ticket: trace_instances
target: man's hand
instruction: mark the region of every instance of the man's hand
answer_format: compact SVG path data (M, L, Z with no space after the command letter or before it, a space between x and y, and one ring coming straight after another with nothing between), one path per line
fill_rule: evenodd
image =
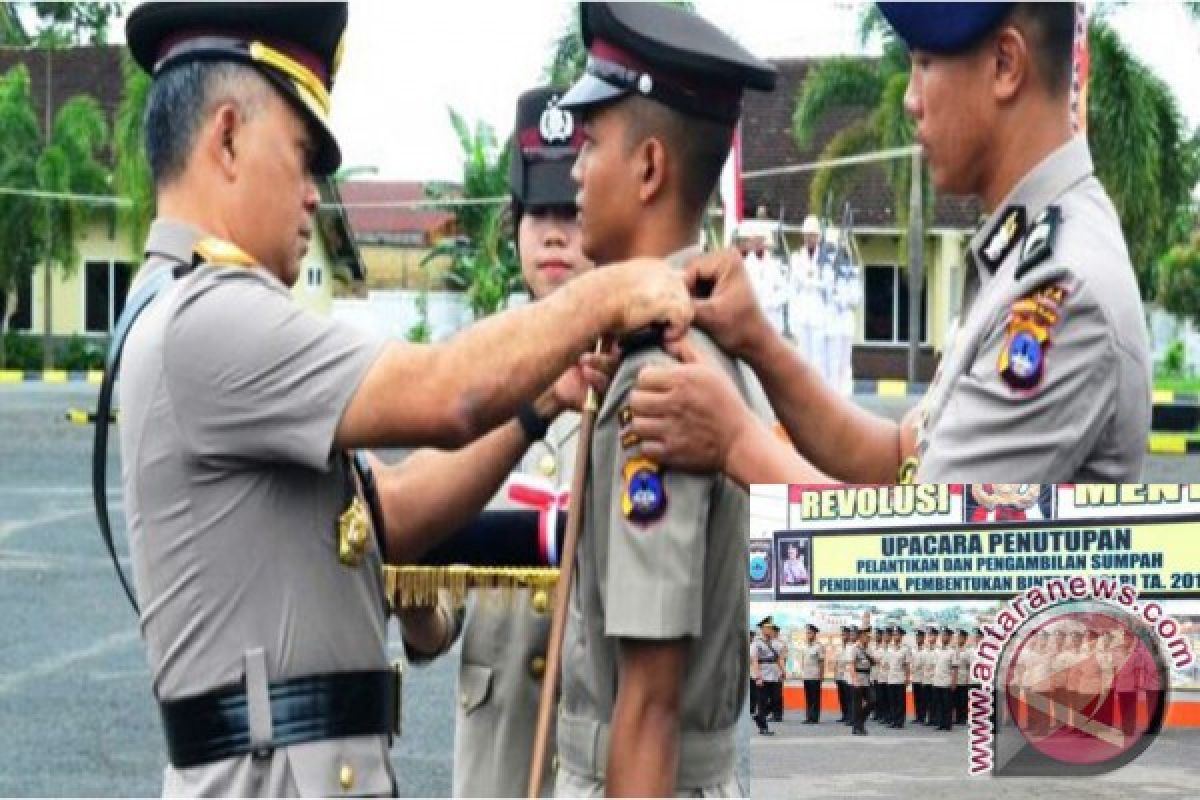
M755 420L728 376L716 366L704 359L685 340L670 345L669 350L681 360L679 364L643 367L630 397L630 406L633 413L632 431L640 438L642 451L647 457L673 468L696 472L724 472L730 449L747 424L754 424Z
M666 341L674 341L683 337L691 323L694 315L692 300L682 274L675 271L664 261L658 259L640 258L607 266L573 282L568 288L581 284L593 275L608 281L611 293L608 300L616 303L616 334L625 334L655 325L663 325Z
M604 396L619 360L619 350L614 346L601 353L588 353L582 356L577 364L569 369L535 401L534 406L538 414L545 418L551 418L566 410L582 411L588 389L594 389L599 396Z
M685 277L689 290L695 295L695 324L709 333L726 352L744 360L751 361L750 355L764 337L769 337L773 332L759 302L739 252L734 247L697 257L686 266Z

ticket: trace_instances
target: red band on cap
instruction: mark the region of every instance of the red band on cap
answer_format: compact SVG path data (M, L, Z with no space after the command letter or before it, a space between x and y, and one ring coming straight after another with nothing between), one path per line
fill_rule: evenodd
M632 70L649 74L657 81L661 81L678 90L694 95L702 95L716 104L736 106L740 103L741 95L740 89L731 89L722 84L699 81L646 63L619 47L603 39L593 39L589 52L597 58L614 63Z
M210 29L195 29L174 34L164 39L159 49L156 61L163 61L176 47L193 39L205 37L218 37L237 40L243 42L257 41L282 53L311 71L327 89L331 89L327 64L313 52L291 41L281 40L238 31Z
M526 128L520 131L517 138L518 144L522 150L539 149L549 146L560 147L565 147L575 150L581 149L583 142L583 134L580 126L576 126L568 140L559 142L547 142L541 135L539 128L535 127Z

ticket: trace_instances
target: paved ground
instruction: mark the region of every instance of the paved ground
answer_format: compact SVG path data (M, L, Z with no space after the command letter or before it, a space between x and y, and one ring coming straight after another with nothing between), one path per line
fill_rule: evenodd
M0 796L156 796L161 790L161 770L165 757L144 654L132 614L117 583L95 526L90 491L91 428L70 425L62 418L67 407L92 405L95 389L84 386L30 385L0 388L0 676ZM457 652L452 657L427 668L410 670L405 685L404 734L392 751L402 796L449 796ZM118 485L119 460L114 452L109 461L110 486ZM745 783L748 764L744 743L752 723L744 721L741 774ZM112 493L115 527L124 530L116 495Z
M961 727L948 734L921 727L892 730L868 722L868 737L850 736L849 729L828 715L820 726L802 726L800 714L792 712L783 723L776 723L773 737L753 736L750 744L751 796L757 798L796 798L813 799L878 798L924 800L947 800L968 797L972 800L1026 800L1076 798L1092 800L1128 800L1133 797L1194 798L1200 781L1200 731L1175 731L1162 734L1138 760L1108 775L1090 778L970 778L967 773L967 734Z

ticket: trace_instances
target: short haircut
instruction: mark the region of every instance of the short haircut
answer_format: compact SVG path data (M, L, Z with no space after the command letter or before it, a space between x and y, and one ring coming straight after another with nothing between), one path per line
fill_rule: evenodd
M1017 4L1009 18L1010 22L1020 28L1026 35L1043 84L1052 96L1061 97L1070 87L1075 37L1076 4L1069 2L1027 2Z
M684 115L656 101L633 95L620 104L627 121L627 143L630 148L648 138L659 138L669 152L679 174L680 198L683 209L699 223L718 182L721 171L728 157L733 137L733 126Z
M199 131L219 103L234 101L247 119L261 108L267 92L272 91L267 79L252 67L234 62L195 60L172 67L155 77L147 97L144 121L144 141L147 158L156 187L167 185L181 176L186 166Z

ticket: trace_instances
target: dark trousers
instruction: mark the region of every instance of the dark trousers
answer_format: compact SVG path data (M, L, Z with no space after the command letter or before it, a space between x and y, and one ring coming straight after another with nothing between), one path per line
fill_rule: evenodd
M952 689L948 687L942 687L934 686L934 721L939 730L950 730L952 718Z
M764 716L773 717L778 720L782 718L782 681L764 681L760 699L760 705L764 707L763 712Z
M954 691L954 724L965 724L967 720L967 711L968 687L964 684L956 687Z
M869 690L869 686L865 685L850 687L850 691L852 699L853 726L853 730L861 733L865 733L865 723L868 703L867 696Z
M872 705L872 709L871 718L875 720L882 720L886 705L878 702L880 695L880 691L881 685L879 681L872 681L870 685L871 691L871 695L875 700Z
M755 679L751 678L749 682L749 712L752 717L757 716L757 712L759 695L759 688Z
M806 710L806 720L812 722L819 722L820 708L821 680L817 679L805 680L803 684L804 690Z
M756 698L752 715L757 727L761 731L765 731L768 727L766 722L769 709L769 702L766 697L767 693L767 685L765 682L760 686L752 683L752 691Z
M925 692L926 686L922 683L913 683L913 693L915 712L915 717L914 722L919 723L924 721L926 712Z
M839 678L836 682L839 705L839 709L841 716L838 722L848 722L852 720L850 699L850 688L845 680Z
M906 719L906 684L889 684L888 688L889 690L891 705L891 724L898 728L903 727Z

